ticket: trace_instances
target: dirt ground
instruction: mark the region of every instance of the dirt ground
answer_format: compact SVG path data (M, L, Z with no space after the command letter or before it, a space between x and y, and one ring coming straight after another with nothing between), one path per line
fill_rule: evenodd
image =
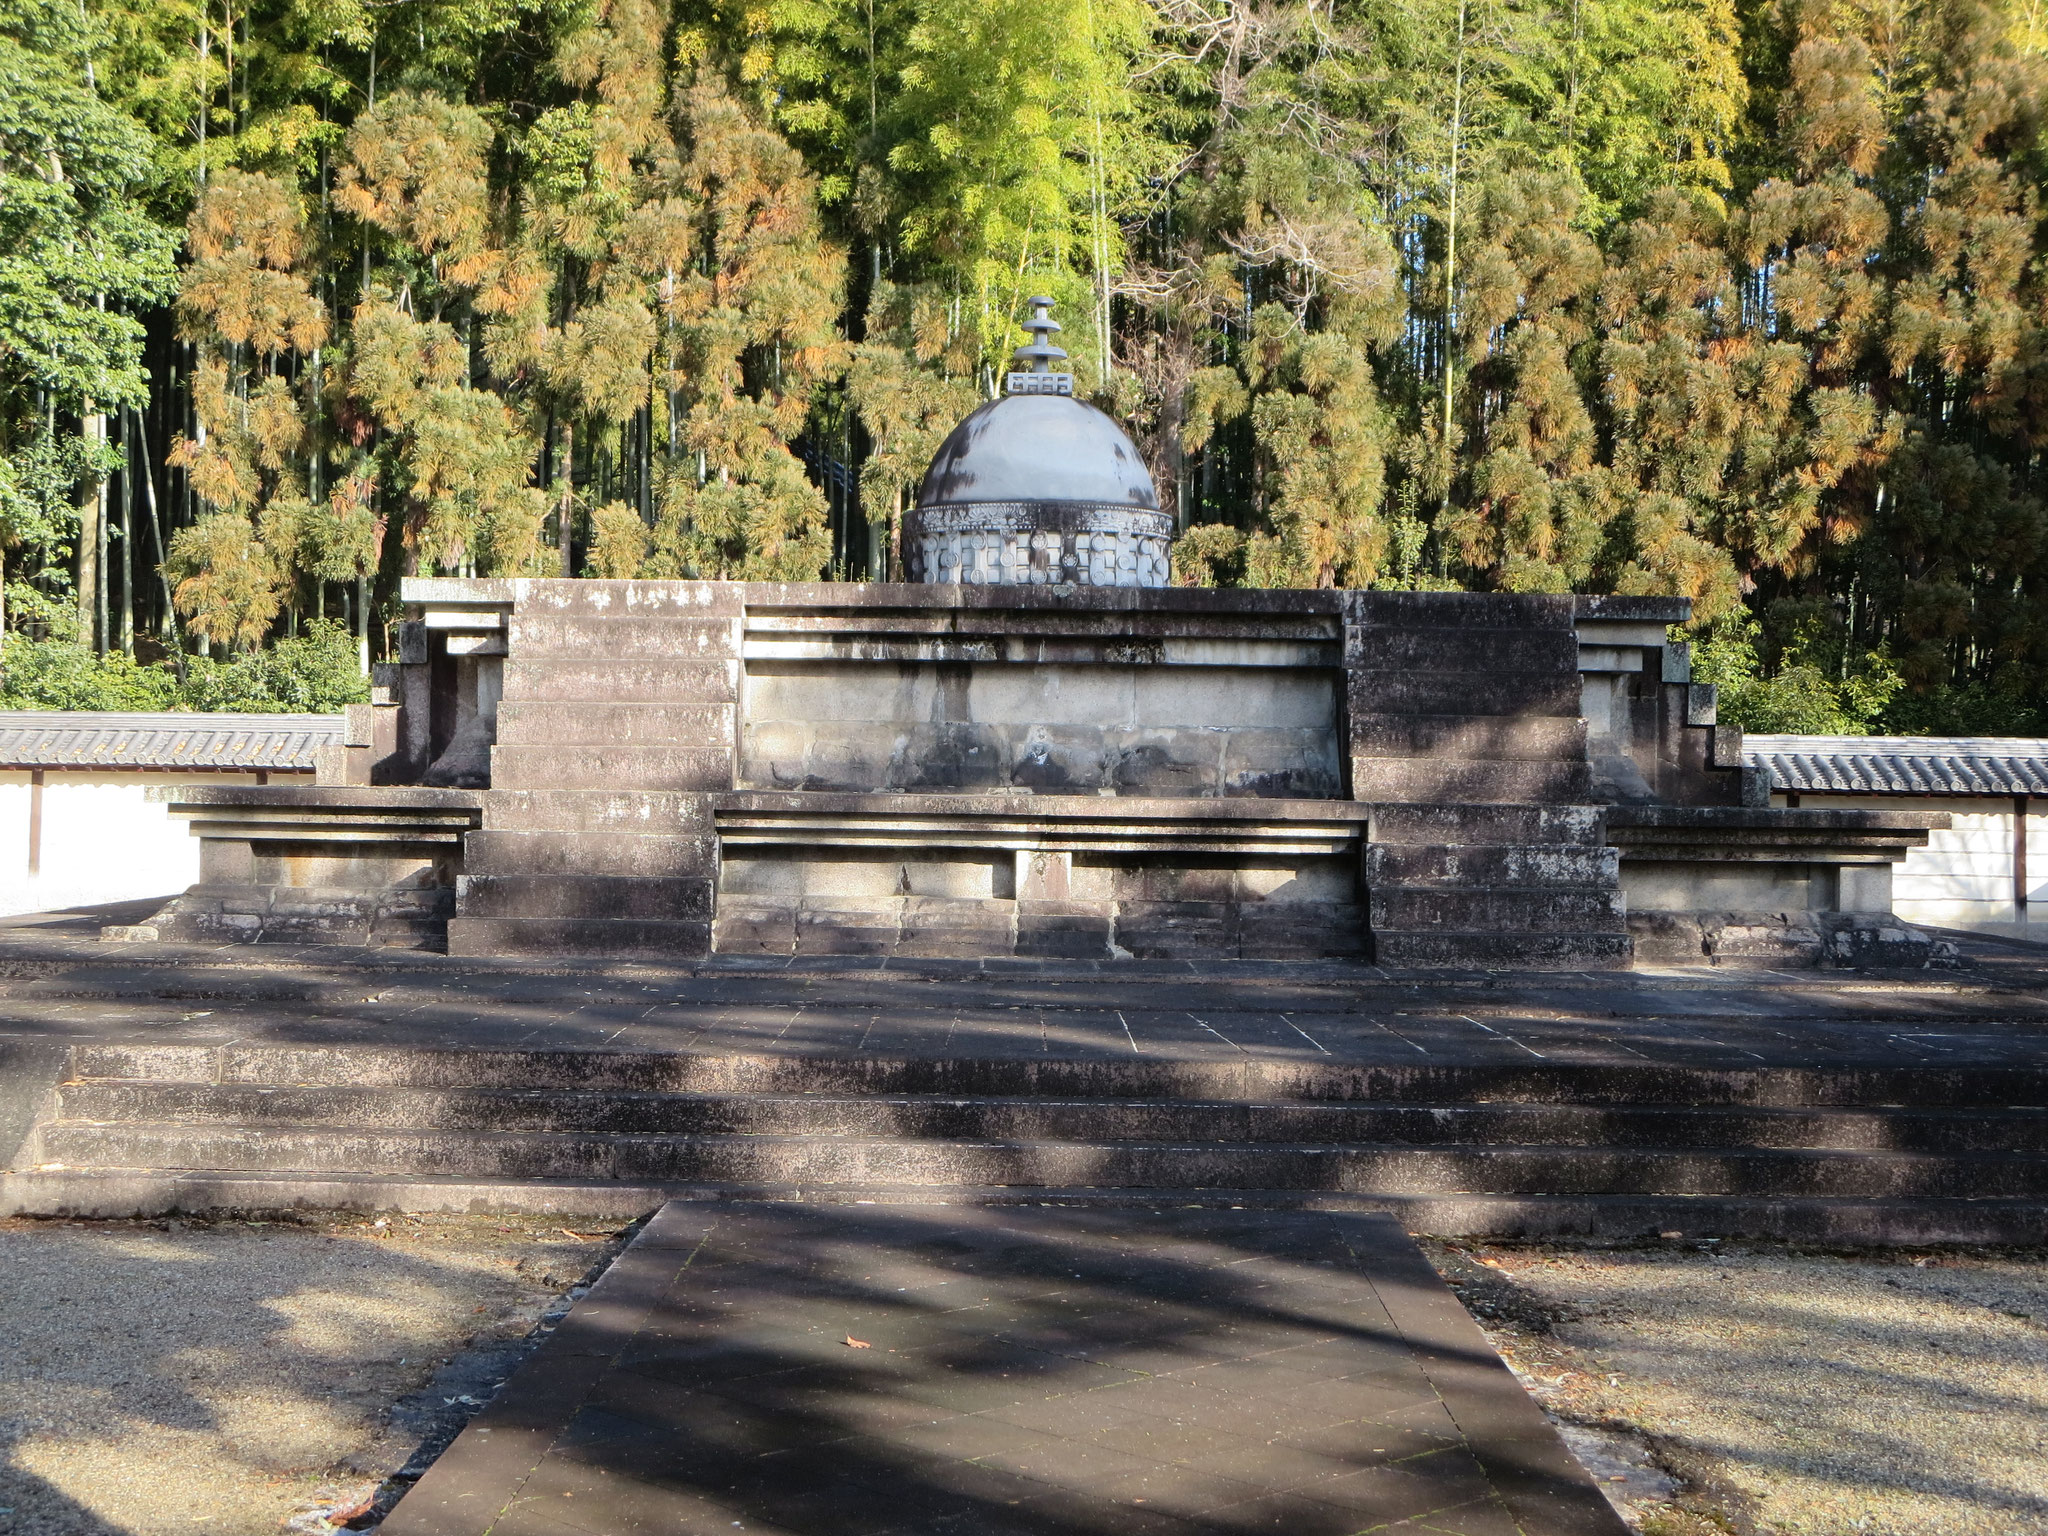
M1843 1255L1690 1240L1628 1249L1431 1243L1431 1257L1639 1531L1651 1536L2006 1536L2048 1532L2048 1255L1948 1251Z
M527 1339L618 1246L609 1231L567 1231L544 1219L346 1216L272 1220L101 1222L0 1221L0 1529L17 1536L163 1536L167 1533L267 1536L289 1529L324 1536L339 1516L396 1498L408 1460L443 1445L527 1350Z

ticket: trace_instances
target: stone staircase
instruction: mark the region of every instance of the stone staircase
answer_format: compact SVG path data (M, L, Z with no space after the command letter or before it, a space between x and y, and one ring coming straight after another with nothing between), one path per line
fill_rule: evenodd
M482 830L470 837L448 941L453 954L548 954L684 958L709 953L717 855L710 793L728 788L732 777L740 647L740 602L734 590L704 583L534 583L514 607Z
M639 1212L672 1195L900 1201L1067 1201L1317 1205L1393 1209L1420 1231L1539 1235L1756 1234L1816 1241L2040 1241L2048 1179L2048 1072L2013 1067L1971 1071L1458 1066L1011 1059L900 1059L627 1052L81 1044L12 1177L15 1205L29 1211L117 1214L175 1209L329 1206Z
M1375 806L1366 859L1368 919L1376 960L1397 965L1625 967L1632 957L1614 850L1605 848L1601 813L1592 800L1572 598L1495 596L1483 610L1492 627L1472 626L1474 607L1459 594L1358 593L1345 628L1352 795Z

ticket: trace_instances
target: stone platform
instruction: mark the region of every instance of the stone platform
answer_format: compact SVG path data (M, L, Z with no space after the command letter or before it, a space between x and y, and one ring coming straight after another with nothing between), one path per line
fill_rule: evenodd
M1626 1529L1399 1225L1381 1216L1220 1212L933 1211L898 1208L668 1205L391 1514L386 1536L726 1536L737 1529L801 1536L1189 1536L1270 1531L1296 1536L1425 1531L1448 1536L1621 1536Z
M1420 1232L1539 1235L1746 1234L1829 1242L2041 1242L2048 1232L2048 955L1964 940L1961 971L1839 974L1680 968L1626 973L1406 971L1354 963L711 959L688 965L551 965L326 948L100 944L47 927L0 930L0 1141L11 1158L0 1209L63 1215L304 1206L643 1214L670 1197L1132 1207L1150 1202L1391 1211Z

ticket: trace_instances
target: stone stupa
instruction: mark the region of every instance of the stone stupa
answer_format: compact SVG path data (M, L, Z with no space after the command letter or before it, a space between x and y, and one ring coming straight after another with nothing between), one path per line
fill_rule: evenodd
M1032 318L1023 323L1034 341L1017 350L1004 396L981 406L959 423L935 455L905 521L902 552L910 580L929 583L1162 587L1168 585L1172 518L1161 510L1148 469L1132 441L1108 415L1073 396L1073 374L1053 370L1068 354L1049 340L1061 327L1050 316L1051 299L1034 296Z

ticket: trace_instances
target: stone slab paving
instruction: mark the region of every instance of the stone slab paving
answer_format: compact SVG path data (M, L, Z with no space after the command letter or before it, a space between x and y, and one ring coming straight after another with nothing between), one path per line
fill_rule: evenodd
M1626 1529L1399 1225L1384 1216L1310 1213L920 1209L669 1203L383 1525L384 1536L732 1536L1241 1536L1258 1531L1313 1536L1392 1531L1464 1536L1621 1536Z
M0 929L0 1049L120 1040L168 1044L328 1044L408 1049L609 1050L897 1058L1565 1066L2039 1067L2048 1064L2048 952L1965 945L1965 970L1911 973L1789 972L1694 969L1621 973L1413 972L1330 962L771 961L737 957L668 966L621 964L573 967L328 948L109 945L43 928Z

